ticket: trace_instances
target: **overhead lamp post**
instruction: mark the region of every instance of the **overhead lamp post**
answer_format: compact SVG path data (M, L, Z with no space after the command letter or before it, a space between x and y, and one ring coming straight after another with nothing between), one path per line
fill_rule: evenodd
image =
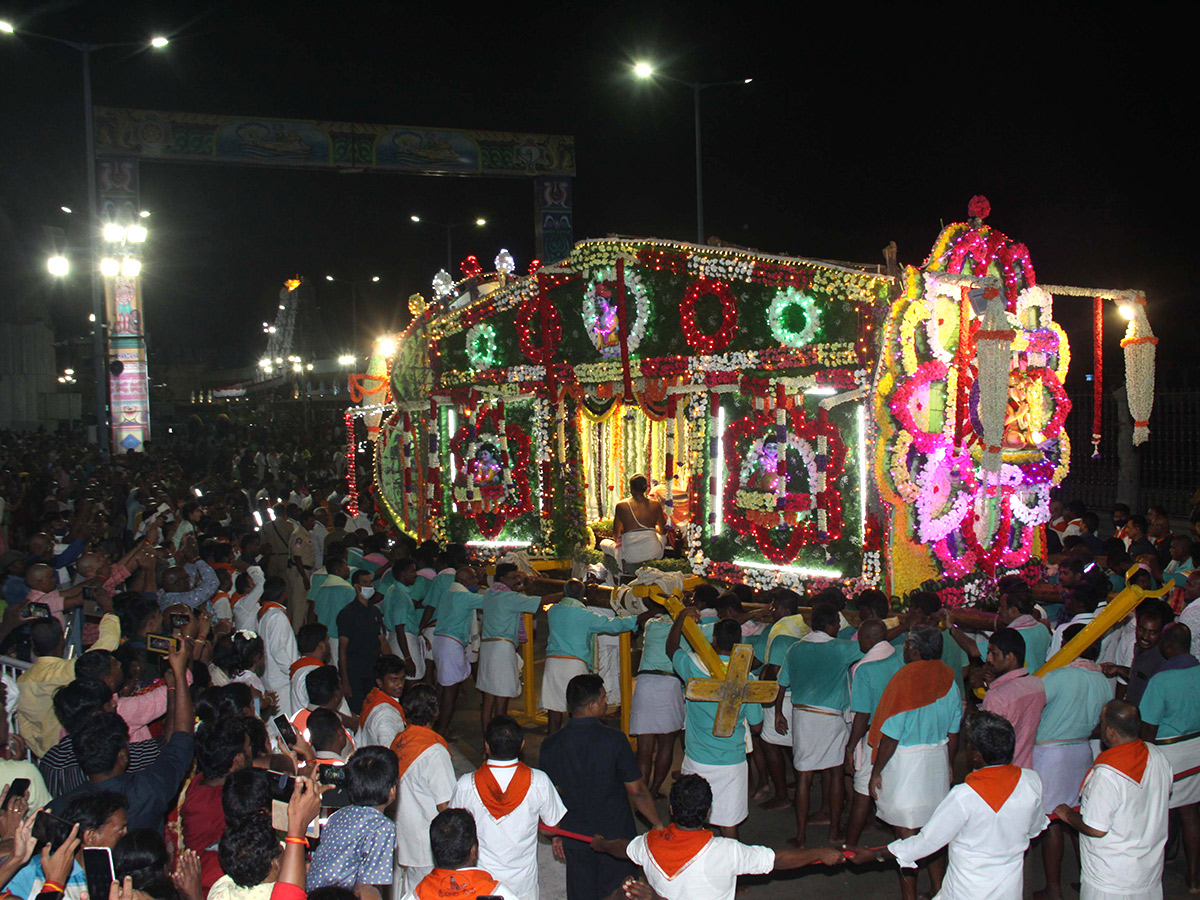
M444 228L446 232L446 271L453 272L452 235L455 228L471 226L478 227L484 227L488 224L487 219L480 217L468 222L445 223L428 220L416 214L409 216L412 223L423 224Z
M91 256L89 274L93 314L98 325L103 322L103 300L98 279L100 263L97 242L99 229L94 149L94 135L91 66L91 56L95 51L123 47L146 47L146 41L95 43L72 41L53 36L22 30L18 34L55 43L72 49L80 54L82 71L85 141L85 166L87 178L88 224L88 244ZM105 374L105 343L102 327L96 327L93 331L94 366L96 379L95 410L98 445L102 455L107 457L110 451L107 380ZM148 43L154 49L164 49L169 43L169 38L155 35ZM18 33L14 24L8 21L0 21L0 33Z
M329 282L338 282L350 285L352 293L352 342L357 353L358 345L357 310L357 295L359 286L363 286L380 282L380 276L374 275L368 278L356 280L342 279L336 279L333 275L327 274L324 278Z
M643 80L658 78L682 84L692 89L694 102L694 127L695 147L697 244L705 244L703 214L703 192L701 138L701 117L700 94L704 89L723 86L747 85L753 82L752 78L709 83L689 81L659 72L650 62L638 61L633 64L633 72L636 77Z

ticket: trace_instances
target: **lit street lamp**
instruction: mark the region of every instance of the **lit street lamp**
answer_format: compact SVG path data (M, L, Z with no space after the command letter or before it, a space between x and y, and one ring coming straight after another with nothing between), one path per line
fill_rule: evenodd
M446 271L453 271L452 244L452 235L453 229L472 225L476 227L484 227L488 224L486 219L482 217L477 218L470 222L444 223L431 221L414 214L409 217L412 222L418 224L425 224L444 228L446 232Z
M691 82L658 72L651 63L643 61L634 62L633 71L636 77L643 80L650 80L656 77L688 86L692 89L694 98L695 165L696 171L697 238L696 242L701 245L705 243L703 216L703 188L702 175L700 94L702 90L713 87L751 84L752 78L711 83Z
M91 253L89 271L93 312L98 322L103 320L103 300L98 279L99 257L97 238L99 230L95 164L91 64L91 55L98 50L122 47L145 47L146 41L95 43L79 42L22 30L21 35L49 41L72 49L81 54L85 140L85 165L87 177L88 224L88 242ZM103 456L108 457L110 445L107 381L105 375L105 349L102 328L94 328L93 333L96 384L95 409L98 446ZM162 49L170 42L166 37L154 36L149 43L154 49ZM16 27L10 21L0 21L0 33L16 34Z

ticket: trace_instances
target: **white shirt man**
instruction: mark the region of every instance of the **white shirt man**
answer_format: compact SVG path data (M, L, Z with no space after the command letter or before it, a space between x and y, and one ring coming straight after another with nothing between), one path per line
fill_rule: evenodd
M259 602L265 582L265 576L260 566L250 566L245 573L252 579L253 587L249 592L237 600L232 607L234 626L236 630L251 631L257 631L257 618L260 606Z
M479 844L479 866L507 885L523 900L538 900L537 836L539 819L549 825L556 825L567 812L549 776L512 758L504 760L487 760L478 772L462 776L456 784L450 800L450 806L469 810L475 818ZM500 807L485 788L482 795L477 782L485 781L490 774L502 793ZM521 783L512 784L517 775L528 779L527 788L515 807L497 817L494 813L507 809L520 791Z
M659 859L650 848L647 834L643 834L631 840L625 852L630 860L643 868L649 885L666 900L733 900L737 884L737 876L741 874L765 874L773 871L775 864L775 851L768 847L743 844L738 840L716 836L704 831L708 837L701 849L678 869L664 857Z
M1103 743L1109 747L1098 756L1083 785L1080 811L1076 812L1064 803L1054 810L1060 819L1080 832L1079 846L1081 870L1080 900L1161 900L1169 799L1173 774L1167 758L1157 749L1135 736L1140 733L1141 719L1136 707L1123 701L1110 701L1101 712L1100 732Z
M446 742L426 725L411 725L391 744L401 763L395 821L397 835L394 892L396 896L414 889L418 882L432 871L433 861L428 828L437 813L448 806L455 787L453 765Z
M890 844L888 848L902 867L914 868L918 861L949 845L948 866L939 896L945 900L1018 900L1022 897L1024 855L1030 841L1044 830L1048 821L1042 807L1041 782L1036 772L1011 765L979 768L968 776L968 782L952 788L917 834Z
M291 667L298 657L297 645L286 607L277 601L283 599L282 590L269 592L266 596L274 599L263 599L257 619L255 630L264 642L265 664L262 678L265 690L276 692L281 713L290 716L296 711L291 705Z

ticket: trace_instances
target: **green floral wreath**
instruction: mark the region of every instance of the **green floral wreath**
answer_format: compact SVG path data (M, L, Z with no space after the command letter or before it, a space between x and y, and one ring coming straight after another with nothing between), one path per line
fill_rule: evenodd
M769 307L768 322L774 338L782 344L794 348L801 348L813 342L816 337L820 320L820 311L811 295L797 291L793 286L777 291ZM798 331L788 327L784 320L788 310L797 305L805 316L805 326Z
M494 327L486 322L479 322L469 329L466 336L466 352L472 368L479 370L499 367L500 363L496 333Z

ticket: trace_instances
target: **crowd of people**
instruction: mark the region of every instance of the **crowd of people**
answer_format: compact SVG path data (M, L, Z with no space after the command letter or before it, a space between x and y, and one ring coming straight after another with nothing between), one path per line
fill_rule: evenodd
M739 877L811 865L896 865L903 898L916 898L921 870L941 898L1022 897L1025 852L1039 838L1047 899L1062 897L1067 843L1077 849L1084 898L1160 898L1170 836L1179 835L1188 888L1200 893L1200 571L1194 571L1191 535L1173 535L1163 511L1112 510L1113 537L1102 541L1096 514L1056 500L1048 532L1056 550L1046 586L1002 578L995 612L948 610L934 592L914 591L898 611L880 590L798 592L700 584L677 616L650 599L640 615L614 614L602 576L556 582L523 573L520 559L479 566L463 544L418 543L355 507L332 446L267 450L230 439L186 458L162 450L103 461L83 444L45 435L6 436L0 452L2 651L23 663L3 687L9 716L0 717L0 881L12 897L77 900L94 874L84 848L109 850L113 900L299 900L502 897L539 900L539 831L565 863L568 898L732 898ZM779 683L774 704L741 704L731 735L717 735L717 703L685 699L684 683L711 675L693 646L691 621L723 660L749 643L758 678ZM523 688L519 644L530 640L525 614L547 631L539 696L549 722L535 768L524 759L526 731L507 711ZM1128 582L1148 589L1171 582L1175 592L1146 601L1069 664L1040 677L1031 674L1081 631ZM454 714L469 680L479 694L484 763L463 775ZM595 642L638 633L634 695L620 698ZM794 810L795 830L773 848L739 841L751 806ZM612 701L628 704L636 747L606 723ZM877 848L860 846L873 822L891 829L894 840Z

